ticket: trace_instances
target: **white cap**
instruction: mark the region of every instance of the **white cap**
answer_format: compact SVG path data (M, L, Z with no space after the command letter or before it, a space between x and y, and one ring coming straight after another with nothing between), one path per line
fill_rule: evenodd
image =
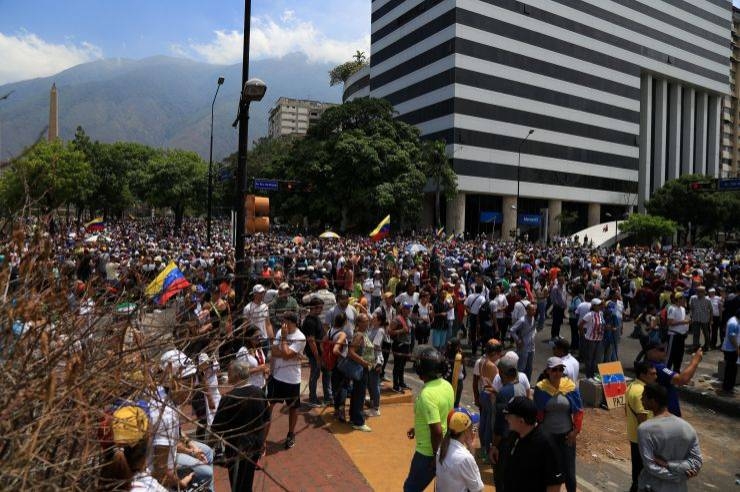
M252 294L264 293L265 292L265 288L261 284L257 284L253 286L252 290Z
M602 302L600 298L593 298L591 301L591 305L593 306L597 306L602 304Z
M190 358L188 357L182 352L176 349L172 349L163 354L160 360L161 370L166 371L171 367L172 375L178 378L185 378L193 376L196 372L197 368Z

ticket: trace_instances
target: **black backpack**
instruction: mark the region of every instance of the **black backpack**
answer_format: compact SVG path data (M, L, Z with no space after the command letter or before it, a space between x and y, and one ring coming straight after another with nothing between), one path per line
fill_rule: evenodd
M491 315L490 302L484 299L484 301L479 310L478 317L481 324L487 322L491 320ZM484 294L479 294L482 296Z

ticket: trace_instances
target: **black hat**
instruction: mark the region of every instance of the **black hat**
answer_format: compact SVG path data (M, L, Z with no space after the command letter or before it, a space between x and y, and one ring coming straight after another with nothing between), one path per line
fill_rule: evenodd
M536 421L537 409L533 401L525 397L519 396L511 399L507 404L503 411L504 414L509 414L518 416L524 419L527 424L533 425Z
M430 379L435 379L441 376L445 368L445 358L437 349L428 345L426 346L419 346L414 359L414 367L418 376Z
M312 296L309 301L308 300L307 306L312 307L319 306L323 306L324 302L320 297L316 296Z

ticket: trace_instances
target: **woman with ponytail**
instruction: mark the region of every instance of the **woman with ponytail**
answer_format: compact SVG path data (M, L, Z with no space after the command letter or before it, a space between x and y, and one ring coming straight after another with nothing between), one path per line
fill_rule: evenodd
M482 491L484 487L479 470L474 457L470 450L473 443L474 432L470 416L466 413L460 411L452 410L447 417L447 432L443 439L438 452L436 463L436 473L437 479L436 490L447 492L477 492Z

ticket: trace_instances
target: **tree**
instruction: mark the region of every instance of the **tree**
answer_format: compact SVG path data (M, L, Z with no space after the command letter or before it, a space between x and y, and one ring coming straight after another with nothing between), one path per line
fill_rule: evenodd
M426 162L418 129L395 119L392 107L386 100L362 98L327 110L316 124L310 128L306 138L296 142L288 156L276 162L276 170L281 178L301 181L312 193L294 193L281 198L278 209L285 216L306 216L322 223L340 223L340 230L372 228L385 214L392 213L394 226L402 229L417 224L420 215L423 187L427 183L429 166ZM445 191L454 193L454 181L443 174L445 182L451 184Z
M335 67L329 72L330 78L330 86L346 83L347 79L354 74L367 65L368 63L364 52L357 50L352 60L341 64Z
M430 179L435 191L435 226L440 228L442 220L441 218L440 203L441 194L444 193L446 199L449 200L453 198L457 187L457 177L452 168L446 153L446 146L444 141L425 141L423 144L423 159L426 167L425 172Z
M634 236L639 244L645 244L650 245L653 241L662 237L672 236L676 231L677 227L675 222L659 216L644 214L631 214L627 220L619 223L618 228L620 231Z
M736 220L737 214L740 209L740 198L736 192L691 191L688 189L690 182L710 180L714 177L701 175L686 175L674 180L670 181L654 193L646 207L649 214L656 215L672 220L677 224L679 229L686 231L690 225L695 232L694 236L709 235L719 230L731 230L736 227Z
M567 235L570 231L571 226L578 220L578 213L574 211L569 211L565 210L553 218L555 221L559 222L560 226L560 235Z
M146 186L146 194L147 202L156 207L171 208L175 216L174 230L176 231L180 229L186 208L190 207L202 209L206 192L207 164L195 152L180 150L169 150L160 152L150 160L147 167Z
M45 211L52 210L62 205L82 202L91 191L89 187L92 175L90 165L83 153L58 139L51 142L40 141L21 158L12 162L9 169L5 171L0 179L0 197L4 205L11 211L17 211L26 206L39 207Z

